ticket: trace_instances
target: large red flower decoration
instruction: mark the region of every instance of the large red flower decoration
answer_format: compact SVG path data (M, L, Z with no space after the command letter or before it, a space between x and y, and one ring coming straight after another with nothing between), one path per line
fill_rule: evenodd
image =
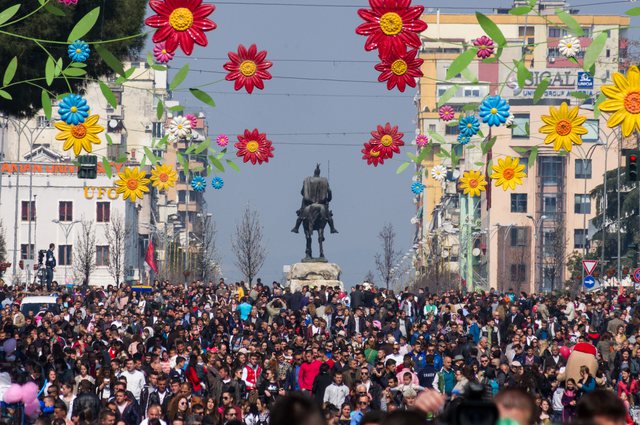
M379 148L383 159L387 159L392 157L394 153L400 153L400 147L404 146L404 142L401 140L404 135L404 133L398 131L398 126L391 126L388 122L384 127L380 125L377 126L377 131L370 132L373 138L369 140L370 144Z
M263 51L258 52L255 44L251 45L248 50L240 43L237 54L233 52L228 52L228 56L231 61L224 64L224 69L230 71L225 80L231 81L235 80L234 90L238 91L244 86L248 93L251 94L255 86L260 90L264 89L264 85L263 80L269 80L273 76L266 70L272 66L271 62L265 60L267 52Z
M215 9L214 4L202 4L202 0L150 0L149 5L157 14L146 19L145 24L151 27L158 28L152 38L153 43L166 42L165 48L169 52L174 52L179 46L186 55L191 55L195 43L204 46L208 45L207 38L204 32L213 30L218 26L207 18Z
M400 92L404 92L407 84L411 87L416 87L416 83L415 79L424 76L420 68L424 60L416 57L418 51L414 49L407 52L404 51L400 52L393 51L390 55L383 59L381 63L376 65L375 69L381 73L378 79L380 82L387 81L387 86L388 90L392 90L397 85Z
M370 51L378 48L381 58L387 57L395 46L398 51L406 51L407 45L417 49L421 44L418 34L427 29L427 24L419 18L424 10L423 6L410 7L412 0L369 0L371 10L361 8L358 13L366 22L358 26L356 30L357 34L368 36L365 46L365 50Z
M245 128L244 135L237 135L239 141L234 145L238 150L236 154L239 157L243 157L243 162L251 161L252 164L267 162L273 157L274 148L271 141L266 139L266 133L260 133L257 128L252 131Z
M363 148L361 152L364 154L362 158L364 160L366 160L368 165L374 165L376 168L378 164L384 164L384 158L381 151L379 146L368 143L365 143Z

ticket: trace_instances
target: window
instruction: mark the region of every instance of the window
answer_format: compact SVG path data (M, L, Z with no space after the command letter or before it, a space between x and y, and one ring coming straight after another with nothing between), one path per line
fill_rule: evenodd
M68 266L72 265L72 245L58 245L58 253L57 264L60 266Z
M178 194L178 202L180 203L184 203L186 200L186 191L179 191Z
M41 115L37 117L37 124L36 122L37 128L50 128L53 126L52 125L51 121L47 120L45 116Z
M530 36L534 36L534 34L535 28L532 26L519 26L518 30L519 36L520 37Z
M575 178L580 179L590 179L592 176L592 163L591 159L576 159L575 166L576 166L575 173Z
M574 232L574 248L584 248L586 244L588 232L588 229L575 229Z
M33 260L34 258L34 253L35 249L34 244L29 245L27 244L21 244L21 260Z
M544 228L543 231L543 251L545 256L553 256L555 247L556 237L556 229Z
M21 206L21 217L22 221L34 221L36 218L36 209L35 201L22 201Z
M563 164L563 158L555 156L543 156L538 159L540 170L539 172L544 185L556 185L564 180Z
M591 199L589 194L575 194L574 212L577 214L591 214Z
M517 113L519 114L514 114L514 122L511 130L513 138L529 138L530 114Z
M465 88L464 91L464 97L480 97L480 92L479 88Z
M107 266L109 263L109 246L107 245L101 246L103 245L99 245L97 246L96 247L96 266Z
M560 55L559 49L557 47L555 48L548 48L547 51L548 49L547 57L550 59L554 59L559 57Z
M526 280L526 268L525 264L511 264L510 271L511 276L511 281L514 282L522 282Z
M563 28L555 27L549 27L548 36L550 38L559 38L563 37L567 35L567 30Z
M456 123L456 125L446 125L445 128L445 135L458 135L459 133L459 127Z
M583 125L586 130L587 130L587 134L583 135L582 138L583 142L597 142L599 139L599 119L588 119Z
M585 34L581 37L590 38L592 37L592 27L590 26L588 27L583 27L582 29L584 33Z
M429 124L429 132L435 132L436 130L436 125L434 124Z
M527 213L527 194L511 194L511 213Z
M557 194L543 194L543 211L544 215L545 215L551 219L553 219L558 211L557 206L558 208L558 198Z
M70 201L60 201L59 204L59 221L65 222L69 222L73 221L73 203Z
M97 202L96 217L96 221L104 223L105 222L109 222L110 220L110 202Z
M526 227L512 227L510 231L511 241L511 246L526 246L527 242Z

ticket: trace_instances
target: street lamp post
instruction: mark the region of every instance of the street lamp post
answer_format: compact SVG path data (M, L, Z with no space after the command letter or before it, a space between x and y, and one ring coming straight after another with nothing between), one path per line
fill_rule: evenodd
M68 246L68 238L72 229L75 225L81 221L76 220L66 223L67 222L62 222L58 219L53 219L52 222L58 224L62 229L65 235L65 262L68 263L69 259L66 251ZM64 273L65 285L67 284L67 275L69 264L65 265Z

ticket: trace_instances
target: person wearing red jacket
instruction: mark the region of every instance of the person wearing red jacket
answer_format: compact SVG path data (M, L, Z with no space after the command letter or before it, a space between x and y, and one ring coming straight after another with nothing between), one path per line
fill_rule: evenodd
M197 396L201 396L204 391L203 383L198 376L196 366L197 368L197 356L194 354L192 354L189 359L189 363L186 370L186 376L188 381L191 385L194 393Z
M256 353L251 353L249 357L249 363L243 368L242 375L242 380L245 382L247 391L250 391L256 389L258 384L258 380L262 374L262 368L258 365L259 359L259 355Z
M312 390L315 377L319 374L319 370L322 363L320 360L316 359L314 360L312 351L305 351L305 361L300 367L298 379L299 385L301 390L306 393L310 394Z

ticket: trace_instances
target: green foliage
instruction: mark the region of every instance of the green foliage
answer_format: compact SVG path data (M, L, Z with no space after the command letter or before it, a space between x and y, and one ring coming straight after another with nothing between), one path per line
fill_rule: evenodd
M499 47L503 47L507 44L506 39L503 34L497 25L489 18L482 13L476 12L476 17L480 25L485 32Z

